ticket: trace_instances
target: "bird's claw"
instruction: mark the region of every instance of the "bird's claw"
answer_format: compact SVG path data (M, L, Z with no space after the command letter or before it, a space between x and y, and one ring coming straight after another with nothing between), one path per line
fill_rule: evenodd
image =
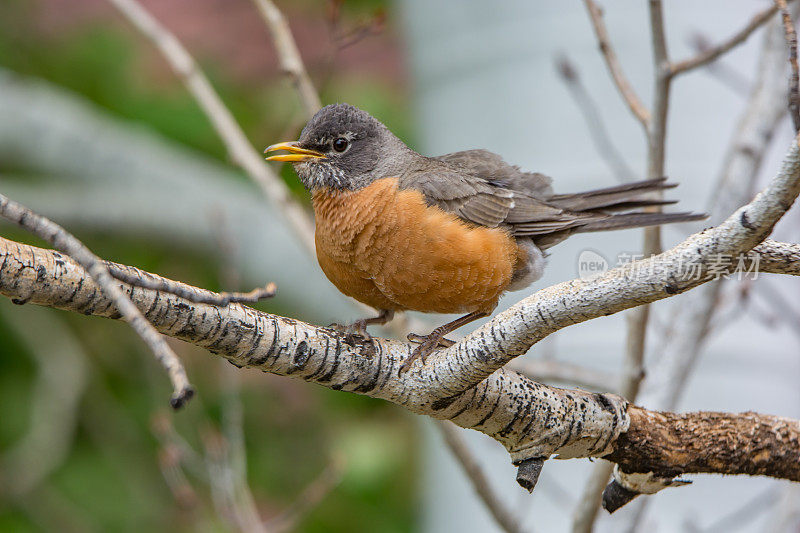
M428 340L428 336L425 336L414 333L409 333L406 338L411 342L421 344ZM443 348L447 348L457 343L452 340L443 337L438 340L438 347Z
M416 360L420 359L423 365L426 363L427 357L439 348L446 348L456 343L445 338L440 334L433 333L427 336L424 336L411 333L407 337L409 341L419 343L408 358L404 362L399 369L399 373L402 374L410 370Z
M360 319L348 324L333 323L328 326L328 328L335 329L349 337L353 336L355 337L359 337L365 340L371 340L372 336L367 332L366 325L366 320Z
M368 333L366 328L367 324L366 320L362 319L349 324L332 323L328 327L336 330L343 334L345 343L351 346L361 345L366 351L366 355L370 357L375 354L375 348L371 334Z

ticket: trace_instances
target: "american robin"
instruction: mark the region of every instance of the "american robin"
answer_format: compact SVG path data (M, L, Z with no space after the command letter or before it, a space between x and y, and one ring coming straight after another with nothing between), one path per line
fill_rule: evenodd
M434 157L423 156L408 147L385 126L366 112L346 103L324 106L303 128L299 141L274 144L264 152L287 151L266 160L292 162L301 181L311 193L316 219L315 243L319 264L330 281L343 293L380 311L377 317L359 320L349 326L349 331L365 336L368 324L386 324L397 311L410 310L439 313L467 313L463 316L433 330L428 336L414 336L420 343L400 370L408 370L416 358L423 359L445 341L445 335L466 324L491 314L504 292L523 289L542 276L545 265L546 250L575 233L613 230L703 219L703 214L641 212L640 208L675 203L658 198L655 192L674 186L659 178L574 194L553 194L548 176L520 170L489 150L475 149Z

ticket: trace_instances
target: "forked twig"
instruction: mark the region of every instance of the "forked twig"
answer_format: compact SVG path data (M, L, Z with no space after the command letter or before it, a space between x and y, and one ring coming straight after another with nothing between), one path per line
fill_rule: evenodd
M778 10L778 6L771 6L759 12L749 21L747 25L729 38L714 46L708 47L695 56L684 60L672 63L670 69L670 75L674 77L678 75L708 64L714 61L735 47L742 43L759 28L767 22Z
M248 292L225 292L199 291L188 289L184 284L174 283L164 278L159 279L142 277L138 275L140 271L130 272L123 267L114 263L106 261L105 265L112 277L134 286L167 292L187 299L193 302L224 307L232 303L254 303L274 296L276 292L276 285L272 281L263 287L258 287Z
M57 224L0 194L0 215L10 221L48 242L56 249L68 255L84 268L102 289L104 294L113 301L118 311L148 346L166 371L173 385L173 394L170 402L173 408L178 409L190 399L194 392L189 382L185 371L179 359L169 346L166 341L145 318L128 296L118 286L101 259L96 256L79 240Z

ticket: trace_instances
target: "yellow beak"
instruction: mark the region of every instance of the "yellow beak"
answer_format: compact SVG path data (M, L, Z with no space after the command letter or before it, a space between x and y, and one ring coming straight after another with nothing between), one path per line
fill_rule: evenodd
M264 153L266 153L282 150L292 153L286 154L274 155L266 158L267 161L296 162L300 162L312 159L325 158L326 156L319 152L299 147L296 140L291 142L285 142L274 144L266 148Z

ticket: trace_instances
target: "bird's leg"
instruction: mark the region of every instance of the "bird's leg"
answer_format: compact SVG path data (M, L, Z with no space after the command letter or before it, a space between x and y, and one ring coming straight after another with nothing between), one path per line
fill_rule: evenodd
M395 311L389 310L380 310L378 316L370 318L356 320L350 324L343 325L341 324L332 324L328 326L337 329L345 333L348 337L357 336L367 341L371 340L371 336L366 329L368 325L383 325L392 320Z
M416 359L421 359L424 364L427 357L442 344L442 341L447 341L444 336L455 330L471 322L489 315L489 313L481 312L472 312L436 328L428 336L424 336L413 335L413 337L421 342L414 350L408 359L404 362L399 371L403 373L409 370ZM411 341L412 335L408 335Z

